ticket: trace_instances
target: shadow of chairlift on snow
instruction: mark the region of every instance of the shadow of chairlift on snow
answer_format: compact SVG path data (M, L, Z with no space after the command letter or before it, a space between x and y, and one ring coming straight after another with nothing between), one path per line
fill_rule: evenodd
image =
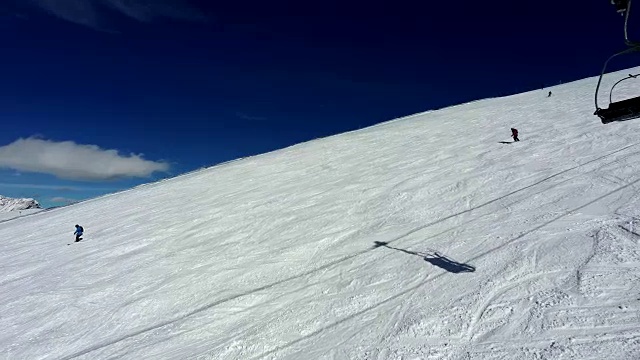
M423 253L415 252L390 246L387 242L374 241L374 248L383 247L402 252L412 255L423 257L424 260L451 273L475 272L476 268L470 265L457 262L446 257L442 255L437 252L429 253Z

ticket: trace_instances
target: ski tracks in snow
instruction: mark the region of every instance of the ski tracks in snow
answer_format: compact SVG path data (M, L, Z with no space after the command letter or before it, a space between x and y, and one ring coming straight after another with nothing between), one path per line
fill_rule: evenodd
M344 257L297 275L217 301L208 305L193 310L177 318L168 320L147 328L142 329L123 337L92 346L64 358L69 359L88 354L100 349L169 325L233 300L278 286L319 272L328 270L344 262L368 253L372 249L367 249ZM478 214L476 219L499 211L511 211L511 207L506 208L498 206L498 210L491 211L487 206L494 204L498 205L500 201L521 193L526 196L525 190L531 189L567 173L619 153L635 145L625 147L605 155L547 177L532 184L476 206L442 218L406 232L387 241L392 243L411 238L420 232L451 219L487 208L488 214ZM286 345L277 347L264 353L260 357L282 351L293 345L312 338L327 330L375 310L379 310L380 306L396 300L411 303L411 299L421 290L426 283L434 281L447 273L442 271L437 275L427 272L417 284L375 305L356 312L338 321ZM476 340L483 328L482 321L495 299L517 286L556 272L531 274L517 279L512 279L510 283L491 290L491 295L480 304L471 318L465 338L469 341ZM634 185L638 181L634 182L621 187L615 191L600 197L586 204L555 217L550 221L544 223L498 246L470 258L467 262L477 261L521 239L525 236L548 225L561 218L619 191ZM400 305L392 313L384 327L388 328L385 334L393 334L402 323L402 319L406 317L409 307ZM455 231L455 227L442 232ZM523 196L518 202L524 201L527 197Z
M414 229L388 240L389 244L410 238L422 231L448 220L453 219L461 215L470 213L544 183L572 171L619 153L638 144L634 144L622 148L615 151L549 176L530 185L466 210L453 214ZM266 352L255 358L261 358L268 355L283 351L292 346L298 344L346 322L354 320L358 316L368 313L374 309L378 311L380 306L402 298L402 302L411 303L410 299L427 283L447 274L442 271L439 275L433 276L427 273L417 285L410 287L410 291L403 291L369 308L351 315L299 339ZM531 274L517 279L513 279L511 283L492 290L490 298L484 302L480 304L475 314L471 319L465 338L470 341L477 337L479 323L494 300L502 294L517 286L539 278L555 274L562 271L554 271ZM585 207L613 194L633 185L638 181L634 181L583 205L565 212L522 234L498 246L470 258L467 262L473 262L490 255L497 251L550 224ZM396 306L386 323L387 330L385 334L392 334L400 324L409 309L405 306ZM343 262L368 253L371 250L365 250L300 275L305 276L320 270L326 270ZM519 202L526 200L525 195ZM442 233L456 229L452 228ZM294 280L291 278L284 281Z
M11 338L0 337L12 352L31 358L50 350L56 359L131 358L229 358L470 359L593 358L595 348L630 359L637 358L640 309L631 284L638 284L637 236L625 231L611 214L626 204L637 204L637 153L631 132L583 124L582 94L553 92L575 108L547 108L533 93L476 102L303 145L209 170L44 214L0 224L2 234L21 231L28 222L28 241L2 244L0 260L8 274L0 282L7 304L3 324L17 324ZM95 246L57 248L50 244L63 236L58 224L99 213L106 224L93 223ZM495 127L519 121L527 140L512 146L495 146ZM436 261L424 261L425 247L441 253L467 272ZM37 252L45 235L57 239L44 244L51 253ZM140 228L115 228L121 222L146 224ZM149 242L146 247L129 243L134 235ZM66 272L80 269L72 281L64 278ZM601 149L618 149L599 156ZM78 304L68 305L74 295Z

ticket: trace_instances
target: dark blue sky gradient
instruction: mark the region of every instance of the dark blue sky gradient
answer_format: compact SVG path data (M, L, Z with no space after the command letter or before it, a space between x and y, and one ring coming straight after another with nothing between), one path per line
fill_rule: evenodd
M127 152L142 153L150 160L167 160L173 164L172 175L207 165L277 149L303 141L360 128L397 117L481 98L512 94L598 74L605 59L615 51L623 49L622 20L607 0L576 2L541 1L531 2L497 1L462 1L456 2L322 2L315 6L302 2L227 2L213 6L209 0L191 2L209 17L205 22L162 21L153 23L140 23L115 14L109 15L114 32L102 32L21 7L6 7L0 22L0 74L0 146L37 134L53 140L69 140ZM611 66L615 69L637 65L639 58L630 57ZM122 187L137 183L130 181L112 185ZM0 176L0 183L12 180Z

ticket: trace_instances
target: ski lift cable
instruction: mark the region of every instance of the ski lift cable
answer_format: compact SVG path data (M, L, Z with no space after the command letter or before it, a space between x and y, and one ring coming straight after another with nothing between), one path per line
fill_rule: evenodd
M628 1L625 13L624 29L625 43L629 46L639 46L640 44L640 43L634 42L629 40L628 33L628 19L629 19L632 0L628 0Z

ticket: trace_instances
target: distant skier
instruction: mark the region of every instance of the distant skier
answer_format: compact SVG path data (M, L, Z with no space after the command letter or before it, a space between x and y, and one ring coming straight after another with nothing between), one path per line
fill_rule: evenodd
M519 141L518 134L518 130L514 128L511 128L512 136L511 136L514 140L514 141L518 142Z
M553 92L549 91L548 96L549 97L551 97L552 93Z
M81 239L82 241L81 237L83 234L84 229L83 228L82 226L76 224L75 226L76 230L75 230L74 234L76 237L76 238L75 242L79 242Z

